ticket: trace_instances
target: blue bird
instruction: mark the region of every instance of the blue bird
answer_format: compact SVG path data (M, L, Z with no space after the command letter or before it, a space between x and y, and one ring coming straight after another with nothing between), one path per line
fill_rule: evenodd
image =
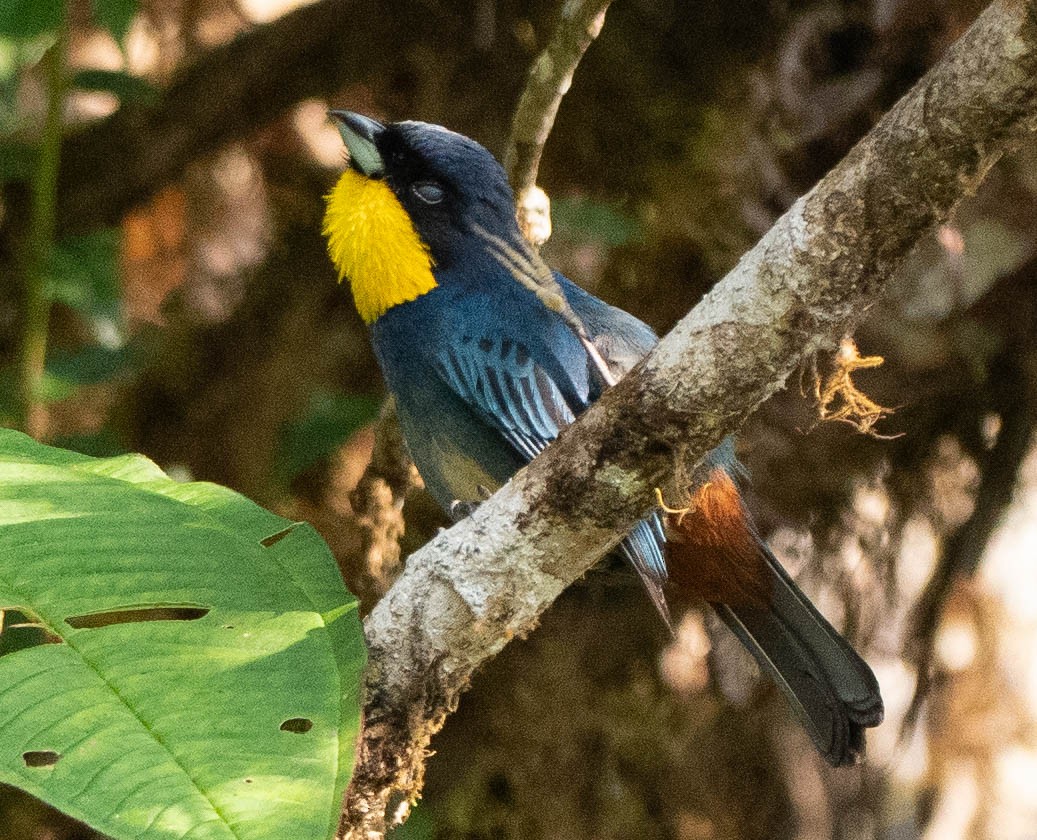
M332 111L349 153L349 164L328 197L324 226L330 255L341 279L349 282L357 310L370 329L371 341L389 390L394 395L405 441L429 492L444 509L480 499L503 484L654 346L657 335L635 317L598 299L547 267L517 229L513 195L502 167L488 151L473 140L439 126L413 121L385 124L352 112ZM879 724L884 710L873 672L803 595L758 535L737 490L740 467L728 442L710 454L709 480L702 485L670 551L658 513L637 524L618 549L640 577L655 607L669 625L665 586L669 578L706 599L781 689L824 757L835 766L854 763L864 751L864 729Z

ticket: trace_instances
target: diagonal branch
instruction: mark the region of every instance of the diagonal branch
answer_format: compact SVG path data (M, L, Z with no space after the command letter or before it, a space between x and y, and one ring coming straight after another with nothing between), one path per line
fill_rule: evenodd
M363 49L372 36L368 28L356 26L356 18L366 16L369 4L353 0L320 0L246 32L227 44L210 51L180 73L156 103L127 103L111 116L64 140L58 212L58 225L63 233L83 232L118 221L131 207L180 175L190 161L269 122L292 105L308 97L331 95L351 77L378 70L371 67L371 51ZM368 19L380 21L378 13Z
M847 333L873 303L917 239L975 187L1000 155L1037 127L1037 4L1032 0L997 0L946 55L814 189L802 197L634 372L612 389L552 446L476 512L412 556L403 575L371 613L365 625L370 651L366 726L358 765L343 813L343 831L348 838L379 836L391 796L417 796L426 748L478 666L513 638L528 633L554 598L593 564L654 504L653 488L688 470L776 390L807 356Z

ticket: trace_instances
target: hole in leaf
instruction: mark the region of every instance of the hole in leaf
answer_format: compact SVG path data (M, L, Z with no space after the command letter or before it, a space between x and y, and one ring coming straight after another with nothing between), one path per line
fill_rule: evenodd
M209 607L175 606L134 607L67 617L64 622L76 629L95 629L117 624L159 621L188 621L200 619L210 612Z
M307 732L312 728L313 724L312 720L305 718L291 718L283 722L280 726L280 730L297 734L302 734Z
M0 656L38 645L49 644L62 644L63 640L53 632L31 611L22 607L0 607Z
M223 625L223 629L227 630L231 630L235 629L234 625L230 624L225 624L227 625Z
M249 778L244 779L244 781L245 784L251 784L253 783L253 779Z
M270 547L272 546L286 537L298 526L295 522L284 529L264 538L259 542L265 547Z
M28 751L22 754L23 759L26 766L30 768L36 768L51 767L55 765L60 758L60 754L54 751L48 750L42 750L40 751Z

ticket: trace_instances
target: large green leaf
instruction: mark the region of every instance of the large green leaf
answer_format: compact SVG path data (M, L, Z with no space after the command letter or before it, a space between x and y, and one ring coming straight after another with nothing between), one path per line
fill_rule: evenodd
M325 544L310 527L279 518L229 490L205 483L177 484L141 456L96 459L41 445L11 430L0 430L0 604L42 628L47 642L0 656L0 780L22 788L114 838L213 840L217 838L327 838L333 834L342 794L350 775L359 718L358 685L365 654L355 601L345 590Z

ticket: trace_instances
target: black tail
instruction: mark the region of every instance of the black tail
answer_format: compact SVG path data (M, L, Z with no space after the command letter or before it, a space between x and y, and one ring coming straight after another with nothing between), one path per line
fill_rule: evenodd
M834 766L854 764L864 752L864 729L879 724L883 718L883 705L877 682L870 668L809 601L763 543L758 541L770 580L770 596L768 605L753 603L733 605L713 603L717 612L786 696L820 752Z
M823 756L835 767L855 763L864 751L864 729L878 725L883 717L883 705L876 679L869 667L803 594L757 534L730 473L718 466L698 489L687 510L668 518L665 536L658 515L642 520L621 544L620 549L639 574L653 602L669 625L669 616L662 588L668 582L684 600L693 595L708 601L782 691Z
M698 487L687 511L667 517L666 559L670 580L681 596L696 595L708 601L786 697L823 757L835 766L854 763L864 752L864 729L882 722L882 702L875 677L870 668L807 599L756 533L756 529L729 472L721 465L710 471L709 479Z

